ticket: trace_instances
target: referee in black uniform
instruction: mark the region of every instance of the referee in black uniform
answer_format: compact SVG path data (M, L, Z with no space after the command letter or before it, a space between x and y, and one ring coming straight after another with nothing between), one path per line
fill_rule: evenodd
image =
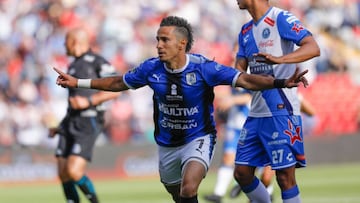
M120 93L109 92L87 89L69 88L69 94L67 114L58 127L54 129L50 129L50 136L60 135L59 142L55 154L57 158L58 168L58 173L67 202L77 203L80 201L76 186L78 186L91 203L99 203L92 181L85 174L87 162L91 161L93 149L96 139L103 129L104 111L105 110L101 104L105 101L116 98ZM80 28L76 28L69 31L66 36L65 44L67 55L75 58L68 68L68 73L73 76L81 78L98 78L116 75L115 69L101 56L91 51L89 37L85 30Z

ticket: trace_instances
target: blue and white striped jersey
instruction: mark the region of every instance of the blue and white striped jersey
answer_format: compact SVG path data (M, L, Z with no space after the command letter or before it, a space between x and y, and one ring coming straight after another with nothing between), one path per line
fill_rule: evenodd
M208 59L203 56L195 54L187 54L187 61L184 67L180 69L172 70L166 67L166 65L157 58L152 58L145 61L135 68L124 75L123 78L126 85L131 89L136 89L147 85L153 89L154 114L155 130L154 135L158 145L170 147L179 146L188 143L194 139L210 133L216 134L215 123L213 115L214 110L213 103L214 95L213 88L217 85L230 85L234 86L240 72L233 68L224 66Z
M256 23L252 20L245 24L242 28L238 37L239 49L237 54L237 58L244 58L247 60L251 75L253 74L271 75L276 78L281 79L289 78L294 72L296 68L296 64L276 64L272 65L254 61L253 54L261 52L265 53L269 53L275 56L281 56L294 51L295 45L299 45L302 39L311 34L301 23L296 17L287 11L272 6L265 15ZM283 88L281 89L273 89L261 91L253 91L253 97L249 117L267 117L279 115L300 115L300 103L297 94L297 88Z

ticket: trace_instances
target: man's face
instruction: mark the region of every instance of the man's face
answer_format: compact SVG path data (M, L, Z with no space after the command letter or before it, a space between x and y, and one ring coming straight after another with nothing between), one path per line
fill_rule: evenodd
M156 46L160 60L164 62L169 62L173 59L179 56L181 49L180 49L182 45L181 45L180 41L175 34L174 29L176 28L173 26L163 26L161 27L160 27L157 33L156 40L157 38L157 46Z
M69 56L74 56L75 52L74 54L75 41L74 37L70 36L72 35L67 35L66 38L65 42L66 54Z
M237 2L239 9L246 9L247 8L246 4L247 6L247 1L249 0L237 0Z

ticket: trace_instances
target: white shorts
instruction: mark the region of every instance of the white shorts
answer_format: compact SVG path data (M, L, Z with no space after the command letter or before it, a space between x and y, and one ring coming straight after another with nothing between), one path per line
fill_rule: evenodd
M182 171L185 165L190 161L196 161L204 165L206 172L208 169L214 154L216 140L216 136L212 134L209 134L202 137L196 139L187 144L177 147L166 147L160 146L158 147L159 161L159 172L162 183L166 185L175 185L181 183L182 175Z

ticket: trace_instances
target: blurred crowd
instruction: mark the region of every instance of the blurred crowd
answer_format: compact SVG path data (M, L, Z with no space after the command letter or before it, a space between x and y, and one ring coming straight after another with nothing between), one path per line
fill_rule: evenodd
M0 0L0 146L35 146L54 147L56 141L48 138L48 128L58 125L65 113L67 106L67 90L56 86L55 82L57 75L51 68L56 67L65 70L72 59L65 56L64 37L67 30L77 26L84 26L91 35L93 50L100 53L114 65L120 75L146 58L156 56L156 31L162 18L167 15L177 15L187 18L194 28L195 43L192 52L199 52L212 59L225 64L231 64L232 47L240 28L250 18L245 11L240 11L235 0L118 0ZM359 56L360 44L360 2L356 0L277 0L270 3L289 10L299 17L318 39L322 52L322 56L304 65L311 70L310 79L328 71L345 72L353 75L356 83L360 84ZM103 139L112 143L123 143L129 141L152 141L153 132L151 90L146 87L139 90L125 92L114 101L108 102L109 109L106 114L107 128Z

